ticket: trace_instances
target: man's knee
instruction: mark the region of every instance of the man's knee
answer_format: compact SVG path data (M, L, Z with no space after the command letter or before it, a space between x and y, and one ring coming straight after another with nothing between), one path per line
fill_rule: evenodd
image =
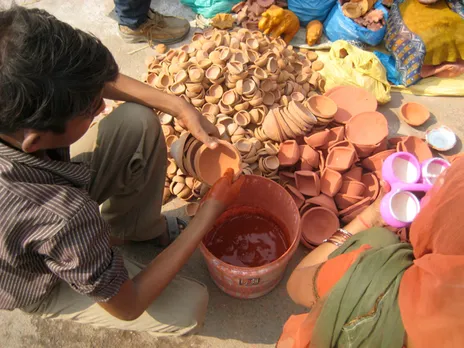
M148 129L154 135L161 135L161 126L158 118L152 109L136 103L129 103L129 102L121 105L117 108L100 123L112 124L112 126L117 128L121 131L124 131L140 139Z

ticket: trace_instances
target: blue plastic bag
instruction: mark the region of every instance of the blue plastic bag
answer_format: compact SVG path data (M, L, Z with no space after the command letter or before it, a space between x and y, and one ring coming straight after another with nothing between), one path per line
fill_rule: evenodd
M288 9L295 13L299 19L301 25L306 26L310 21L315 20L324 21L331 10L334 6L337 0L288 0Z
M395 58L391 55L376 51L372 52L378 57L382 64L385 68L387 72L387 77L388 81L395 85L400 85L402 84L401 80L401 76L399 72L397 71L396 66Z
M227 13L231 12L231 8L236 4L240 2L240 0L181 0L181 3L185 5L190 7L195 13L200 14L207 18L213 18L216 14L221 13Z
M353 41L359 41L374 46L378 45L383 39L386 32L387 25L377 31L372 31L358 24L351 19L345 16L342 11L342 7L337 0L337 4L332 9L324 23L324 31L329 40L334 41L340 40ZM381 0L379 0L374 7L376 9L382 10L386 22L388 18L388 12L385 7L381 4Z

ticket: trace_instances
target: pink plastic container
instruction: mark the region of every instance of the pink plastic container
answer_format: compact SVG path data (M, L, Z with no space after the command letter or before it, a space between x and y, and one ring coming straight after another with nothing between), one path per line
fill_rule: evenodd
M261 208L277 218L285 226L288 233L289 248L279 259L260 267L239 267L228 264L215 257L206 247L203 241L200 245L200 250L204 257L212 279L221 290L234 297L244 299L250 299L260 297L270 292L282 279L287 265L299 245L301 235L300 226L300 215L297 207L293 199L283 187L271 180L259 176L247 175L238 198L230 208L245 206Z

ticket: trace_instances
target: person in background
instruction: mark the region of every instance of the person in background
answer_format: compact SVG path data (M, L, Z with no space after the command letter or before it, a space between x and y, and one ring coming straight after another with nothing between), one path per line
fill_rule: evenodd
M277 348L330 347L422 348L427 347L457 348L464 346L464 322L461 317L464 311L464 226L462 203L464 199L464 158L458 158L437 182L425 198L425 205L411 226L410 233L411 244L399 242L398 237L386 229L380 227L383 223L379 211L380 198L357 218L305 257L293 272L287 284L287 290L293 301L311 309L309 313L290 317L277 344Z
M97 38L72 27L42 10L14 7L0 13L0 310L18 309L44 318L63 319L115 329L142 331L157 335L180 335L198 330L204 319L208 301L208 292L204 285L192 279L176 275L214 223L240 189L240 180L232 182L233 173L229 172L213 186L196 216L180 234L180 220L165 218L161 213L167 158L166 147L160 123L152 108L171 114L198 139L213 149L218 144L210 135L218 135L214 126L193 107L180 98L165 94L120 73L112 54ZM121 256L110 244L110 235L124 241L155 241L166 248L144 268ZM104 98L126 102L98 122L93 120L105 107Z
M154 44L161 43L169 45L183 40L189 32L190 28L189 22L185 19L172 16L166 16L152 10L150 7L151 0L114 0L115 6L115 11L117 15L119 24L119 34L126 42L131 43L148 42L153 45Z

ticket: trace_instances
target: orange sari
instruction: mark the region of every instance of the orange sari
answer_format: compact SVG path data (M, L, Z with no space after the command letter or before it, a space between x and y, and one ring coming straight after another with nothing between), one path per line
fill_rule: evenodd
M464 158L458 158L426 197L427 203L412 225L410 235L415 257L413 264L404 273L400 284L398 302L404 327L410 341L416 347L464 347L464 321L461 316L464 311L464 221L460 216L464 211L462 204L464 200ZM316 302L310 313L291 317L286 323L277 348L303 348L310 347L314 329L324 304L324 300ZM327 261L314 276L316 289L321 297L328 294L332 288L368 246L363 246L357 250L336 257Z

